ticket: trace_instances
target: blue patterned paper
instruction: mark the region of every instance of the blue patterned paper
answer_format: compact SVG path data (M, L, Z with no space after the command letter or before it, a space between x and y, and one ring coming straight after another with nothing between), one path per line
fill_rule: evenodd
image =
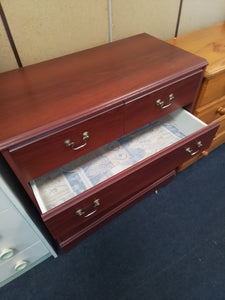
M47 181L42 177L35 180L36 187L39 190L38 195L40 201L44 202L47 209L53 208L58 204L71 198L71 193L75 196L120 172L140 161L154 154L184 137L186 136L176 127L176 122L170 116L166 116L162 120L158 120L147 125L131 133L101 147L69 163L54 171L48 173L46 178L53 178L57 184L54 189L52 182ZM58 195L60 195L60 199L57 200Z

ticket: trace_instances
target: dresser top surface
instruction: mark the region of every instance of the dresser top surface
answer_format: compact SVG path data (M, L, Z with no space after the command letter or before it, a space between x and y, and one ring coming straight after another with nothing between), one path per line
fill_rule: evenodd
M0 150L49 131L73 121L79 121L103 111L123 104L125 100L131 99L171 81L192 73L206 65L205 60L146 34L140 34L135 36L97 47L16 70L0 74Z
M188 51L206 59L208 61L208 65L206 69L205 76L208 77L214 76L221 72L225 71L225 22L218 24L199 30L186 34L179 36L176 38L169 41L169 43L173 45Z

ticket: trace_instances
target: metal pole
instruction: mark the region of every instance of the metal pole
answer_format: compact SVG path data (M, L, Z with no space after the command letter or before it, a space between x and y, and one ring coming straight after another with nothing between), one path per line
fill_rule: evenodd
M111 0L108 0L108 16L109 32L109 41L112 42L112 13L111 4Z
M182 10L183 0L180 0L179 10L178 13L178 17L176 26L175 35L174 37L176 38L178 34L179 27L181 14Z
M20 68L24 67L23 66L20 59L18 52L16 48L16 46L13 39L9 26L4 12L2 6L0 2L0 16L2 20L7 36L13 52L16 60L19 67Z

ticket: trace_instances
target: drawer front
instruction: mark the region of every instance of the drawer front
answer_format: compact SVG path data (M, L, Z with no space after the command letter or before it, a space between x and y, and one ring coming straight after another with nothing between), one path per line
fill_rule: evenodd
M218 127L218 123L216 122L207 126L163 150L120 173L69 201L45 213L42 217L50 231L59 242L68 238L71 234L92 223L103 214L131 196L140 191L177 167L182 163L192 157L200 154L204 149L208 148L213 138Z
M219 117L220 125L220 126L217 132L217 134L225 133L225 115L223 116L220 118Z
M218 147L224 143L225 143L225 131L224 131L222 132L221 132L218 134L216 136L213 140L211 144L209 149L207 150L211 151Z
M37 241L39 239L38 237L30 226L16 210L11 208L0 213L0 253L5 249L9 248L13 248L14 255L15 254L21 251L25 248Z
M120 214L128 208L136 203L146 196L150 193L163 186L167 184L172 180L175 175L175 171L171 171L170 173L165 175L155 182L139 192L130 197L125 199L109 210L107 211L98 218L87 226L83 226L80 230L71 232L69 237L59 242L60 248L65 252L69 251L72 247L76 246L78 242L86 236L90 234L94 231L99 228L114 217L119 214Z
M195 115L200 119L206 123L208 123L208 124L215 120L220 118L225 115L225 96L214 101L209 104L195 110Z
M123 135L123 107L119 107L112 110L75 125L34 142L16 149L11 149L10 154L15 163L23 173L27 181L29 181L46 173L53 169L54 169L91 151L102 145Z
M139 191L145 188L158 179L165 175L164 171L160 170L156 164L155 167L145 163L141 165L135 166L123 173L122 178L121 175L116 175L109 181L99 185L91 189L72 200L70 204L64 205L46 213L42 217L53 236L59 241L61 241L67 238L75 232L95 221L108 211L123 201L132 196ZM68 209L63 208L69 205Z
M221 74L211 78L206 78L204 79L200 94L198 98L197 104L196 108L206 104L210 103L212 100L217 99L225 95L225 73L223 73Z
M48 251L46 247L40 241L25 249L19 253L9 260L4 262L1 266L0 277L0 282L4 281L12 276L17 275L29 269L40 259L48 254Z
M179 81L178 81L167 86L142 97L126 103L125 108L125 133L132 131L177 109L177 108L186 106L194 101L197 95L198 90L201 82L202 77L202 73L198 73Z

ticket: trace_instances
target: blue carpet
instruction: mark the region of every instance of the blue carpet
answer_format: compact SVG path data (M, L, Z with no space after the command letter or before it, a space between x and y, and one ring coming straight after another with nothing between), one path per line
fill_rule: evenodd
M225 145L222 145L203 159L178 174L172 182L159 190L159 194L152 194L113 220L84 240L70 252L55 259L49 259L0 289L0 299L5 300L31 300L69 299L86 300L207 300L225 300Z

